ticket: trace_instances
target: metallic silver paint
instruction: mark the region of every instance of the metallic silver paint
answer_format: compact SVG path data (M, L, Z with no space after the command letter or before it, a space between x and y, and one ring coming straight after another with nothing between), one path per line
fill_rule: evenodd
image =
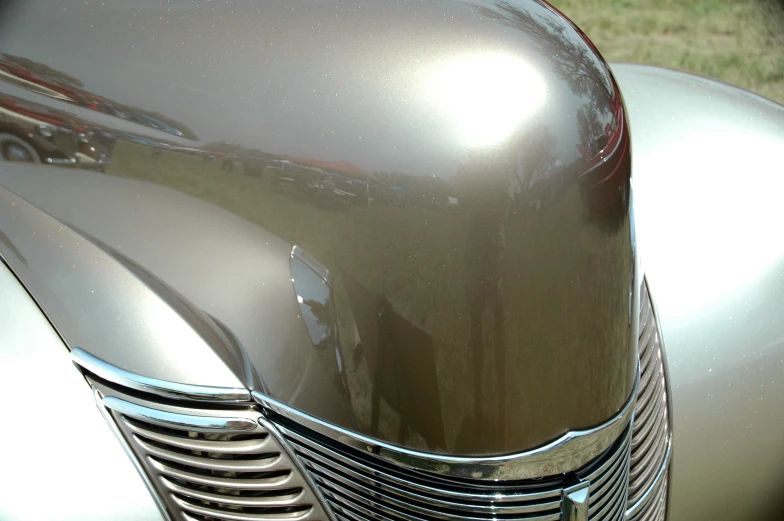
M0 221L2 228L0 239L0 255L12 268L69 346L88 346L92 354L100 358L111 357L115 364L125 370L157 380L164 376L177 383L238 389L246 387L225 361L239 357L215 334L208 336L209 328L199 329L183 317L183 306L178 307L175 298L152 290L140 276L82 235L51 217L7 189L0 187Z
M80 168L1 163L0 183L70 226L123 264L101 280L107 287L126 280L124 268L145 280L137 296L186 310L183 330L237 341L214 361L198 347L190 357L181 345L157 352L172 356L161 363L154 354L137 356L113 326L90 342L65 340L110 363L151 378L188 384L237 387L233 379L328 422L410 449L468 455L498 455L540 446L572 430L590 429L618 413L631 394L635 371L634 264L629 217L629 141L622 100L607 66L584 35L545 2L427 1L414 6L383 1L194 3L190 1L85 4L74 0L34 0L7 3L0 21L0 90L15 111L88 136L111 152L105 174ZM314 348L290 284L289 253L296 244L333 273L341 351ZM111 292L94 299L85 294L70 300L75 310L96 306L96 323L113 324ZM172 192L118 177L134 178L170 186L236 213L240 218ZM124 291L123 295L132 317L146 316L148 303ZM38 300L61 329L75 320ZM35 266L55 278L69 269L62 263ZM222 341L203 343L219 351Z
M782 238L784 178L780 175L781 154L784 149L784 107L756 95L709 79L650 67L621 64L612 67L623 90L633 131L635 210L642 263L655 296L669 363L675 444L670 481L669 521L693 520L779 519L784 503L780 492L784 487L784 423L781 404L784 393L784 245Z
M2 419L0 423L0 444L4 447L3 470L0 474L0 519L7 521L30 521L44 519L55 521L103 521L109 518L121 521L163 521L158 509L112 433L96 410L89 387L71 363L65 346L24 288L4 264L0 263L0 395L2 399Z
M784 299L780 201L781 179L775 174L783 142L782 107L756 96L700 78L649 68L620 65L614 67L627 101L634 134L635 202L645 266L658 300L670 357L676 448L670 485L673 489L671 519L769 518L781 510L779 491L784 487L781 401ZM428 4L393 12L380 28L359 10L309 25L295 22L319 18L302 6L286 11L291 37L327 48L322 60L308 60L307 48L288 44L286 33L261 30L265 21L255 14L222 6L205 17L177 4L172 15L147 3L126 31L101 32L131 15L115 4L104 10L65 0L57 3L31 2L6 6L0 21L0 50L23 54L89 80L86 84L122 102L151 102L152 109L170 108L216 140L251 136L284 151L302 136L315 138L333 122L344 137L328 144L346 153L338 159L362 161L378 159L383 168L394 169L397 158L420 158L449 140L418 119L411 125L399 103L382 100L404 82L388 73L412 56L434 54L433 35L463 34L470 19L458 4ZM238 310L261 306L266 321L296 332L293 301L249 295L248 286L259 289L258 265L285 274L292 240L278 241L268 250L258 250L266 232L215 208L161 189L64 168L0 164L1 183L129 257L207 312L221 319L258 358L254 363L275 391L294 405L348 425L345 403L335 399L334 375L312 357L292 357L291 348L310 350L304 325L290 342L257 344L259 312L237 318ZM199 146L187 133L148 118L133 122L84 107L41 84L2 83L2 93L28 103L42 115L59 115L117 130L152 156L180 154L177 164L187 164L186 148ZM0 237L4 256L33 292L51 290L33 281L19 238ZM481 46L504 40L504 31L486 19L471 26ZM226 82L247 71L269 81L260 94L240 90L250 81ZM363 127L368 147L349 142L353 121L371 122ZM319 23L348 25L352 31L334 31L335 47L320 45L330 35ZM406 137L406 151L387 152L385 139L395 135ZM231 264L234 272L211 281L215 258ZM329 59L336 54L361 63L324 72L316 65L349 63ZM247 48L217 36L229 28L246 37ZM303 138L298 155L336 159L311 153L320 144ZM21 203L26 218L50 227L54 224ZM2 233L19 216L3 204ZM382 54L374 63L362 60L387 46L406 52ZM549 364L559 353L546 352L528 359ZM256 382L239 361L240 382ZM588 227L582 246L589 250L596 238ZM441 11L456 13L454 28L434 21L451 19ZM208 41L205 47L188 32L193 26ZM67 8L57 18L44 11L53 5ZM462 377L470 373L447 363L448 373ZM190 381L202 385L214 384L212 375ZM306 57L305 66L292 71L286 66ZM388 35L409 37L396 47ZM46 310L59 328L67 321ZM223 25L213 34L204 20ZM339 103L323 96L334 87ZM213 251L233 251L230 262ZM74 53L75 42L88 42L82 52ZM268 42L280 54L260 52ZM415 445L424 443L409 435L403 443ZM394 442L394 425L383 434ZM220 243L238 227L244 232ZM395 122L394 132L377 123ZM328 80L311 77L310 72L324 73ZM265 339L281 333L267 329ZM207 238L194 237L208 228Z

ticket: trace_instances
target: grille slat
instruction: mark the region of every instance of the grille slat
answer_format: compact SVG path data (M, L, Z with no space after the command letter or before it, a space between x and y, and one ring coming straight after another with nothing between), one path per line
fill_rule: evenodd
M628 478L629 464L628 466L629 452L629 442L631 437L628 431L619 452L620 456L616 461L611 469L604 477L606 478L600 486L595 491L593 485L594 481L591 479L591 494L588 505L588 514L591 519L602 519L600 520L612 519L614 513L618 510L617 504L617 499L626 497L626 482Z
M638 430L633 430L632 452L633 452L632 460L636 462L641 455L645 454L648 450L658 439L657 434L662 434L655 432L664 426L665 422L663 421L666 417L662 409L666 407L663 399L657 399L645 409L646 414L641 415L636 426Z
M648 512L647 507L655 501L663 488L655 482L667 460L671 435L669 427L664 361L661 339L647 285L643 283L640 300L640 331L638 352L641 367L640 386L634 412L631 449L627 508L634 506L647 494L648 503L642 508L650 515L644 520L655 519L657 515L664 516L664 510L660 515L654 507ZM659 487L654 491L650 490L654 487Z
M128 428L136 434L159 443L185 450L192 451L200 451L213 453L234 454L249 454L262 453L268 445L268 437L264 436L262 438L228 442L224 441L216 441L193 438L184 438L145 429L137 425L132 420L128 422Z
M163 482L168 489L175 493L208 502L219 503L234 506L261 507L282 506L288 506L295 505L302 499L303 493L302 489L294 489L294 493L285 494L278 490L275 496L262 496L258 497L252 496L217 494L207 492L194 488L182 486L168 479L164 479Z
M497 507L490 505L473 505L457 503L441 500L416 494L401 488L392 486L387 484L383 484L383 489L388 491L392 496L401 496L416 502L434 505L449 510L466 510L476 512L487 512L491 513L496 511ZM537 504L504 508L511 513L522 513L556 509L560 507L560 500ZM349 485L353 482L333 473L327 468L312 461L307 461L304 466L318 473L328 475ZM374 493L369 487L382 485L378 482L372 484L372 481L353 473L356 479L366 483L362 488L370 494Z
M629 518L629 521L664 521L666 512L666 502L668 486L666 473L657 488L654 492L649 502L635 515Z
M600 497L609 484L607 483L612 483L614 477L617 477L619 471L625 467L620 460L628 457L628 449L620 450L601 467L595 471L591 473L591 494L596 498ZM627 437L629 436L627 432Z
M174 405L123 394L118 390L94 381L93 385L105 396L100 400L148 476L152 485L174 521L325 521L329 519L313 491L278 438L274 427L265 420L259 411L249 407L218 410L194 404Z
M216 508L212 508L201 504L188 501L179 496L175 495L173 499L180 508L188 513L202 516L207 518L211 521L214 519L230 521L265 521L276 520L296 521L306 519L312 510L308 507L297 511L252 513L244 511L240 509L234 510L225 510Z
M165 460L196 468L232 472L268 472L287 469L288 465L281 457L280 453L270 455L266 458L255 460L236 460L187 455L164 449L149 443L139 436L134 436L138 444L149 454Z
M552 478L546 481L488 482L449 478L441 475L396 466L350 447L322 437L303 426L276 418L284 437L339 518L354 521L378 520L383 521L444 521L458 518L476 521L513 519L520 520L556 521L561 519L562 493L568 479L590 481L589 513L591 521L606 521L618 519L625 509L631 436L631 427L627 428L610 450L572 478Z
M287 440L291 443L297 452L311 457L318 456L322 460L340 466L341 471L363 477L371 483L379 482L402 488L412 487L412 480L397 476L390 471L386 472L380 467L366 465L359 459L350 459L323 444L319 445L291 430L287 430L285 435ZM486 502L492 499L495 503L507 503L525 501L547 500L554 498L560 501L560 490L549 490L538 492L533 489L528 489L516 494L511 492L500 496L496 494L494 489L489 489L483 493L479 492L472 492L468 489L458 491L445 488L436 488L423 483L417 483L413 490L415 494L433 497L435 501L442 500L449 502L463 500L469 502Z
M240 479L235 477L225 478L209 475L204 475L185 471L168 466L158 461L151 460L150 465L160 474L180 480L206 486L221 488L246 490L253 491L274 489L284 487L291 479L291 473L286 473L279 475L256 479Z

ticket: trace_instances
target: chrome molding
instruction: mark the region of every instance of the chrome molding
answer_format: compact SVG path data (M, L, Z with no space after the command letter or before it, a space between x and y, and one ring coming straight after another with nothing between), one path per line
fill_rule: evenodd
M186 384L164 381L134 374L107 363L80 348L76 347L71 350L72 361L79 367L109 382L139 391L152 393L167 398L201 401L246 402L251 400L249 390L242 388L227 388Z
M589 494L590 482L583 482L571 487L563 490L563 521L588 521Z
M145 421L149 423L165 427L190 428L196 430L208 432L218 432L241 430L253 430L256 425L252 420L240 417L229 418L206 416L196 416L170 413L165 411L149 408L110 396L103 399L104 406L127 416Z
M294 245L290 253L291 259L298 259L319 275L327 285L331 287L332 283L332 275L329 270L314 257L298 246Z
M282 403L255 391L251 393L254 400L266 409L300 424L334 440L398 465L417 470L422 470L453 477L487 480L516 480L546 477L576 470L600 455L612 445L631 422L639 378L639 366L632 394L618 414L607 422L594 428L568 432L559 438L539 448L524 452L506 455L485 457L463 457L413 451L354 433L294 409Z

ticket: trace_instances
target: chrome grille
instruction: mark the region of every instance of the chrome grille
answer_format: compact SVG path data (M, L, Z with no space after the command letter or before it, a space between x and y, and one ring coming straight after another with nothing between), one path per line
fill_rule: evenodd
M110 388L102 387L98 393L97 398L144 470L150 484L164 505L171 519L177 521L308 521L328 519L306 480L276 437L275 427L266 422L259 412L249 407L226 408L184 407L167 403L158 403L119 394Z
M590 480L589 519L598 521L622 519L625 511L631 434L629 428L605 454L573 476L517 482L484 482L458 479L397 466L355 449L335 442L281 418L276 420L279 429L339 520L346 521L399 521L403 520L426 521L455 519L478 520L522 519L543 521L561 519L563 488L580 480Z
M641 293L639 351L640 369L640 380L633 421L629 479L628 508L633 507L642 500L655 502L656 493L663 488L658 486L656 480L664 479L663 468L667 465L671 439L669 425L666 381L661 339L647 286L644 282Z
M635 515L628 517L628 521L664 521L666 514L667 492L668 490L667 475L665 474L658 487L651 494L650 499Z

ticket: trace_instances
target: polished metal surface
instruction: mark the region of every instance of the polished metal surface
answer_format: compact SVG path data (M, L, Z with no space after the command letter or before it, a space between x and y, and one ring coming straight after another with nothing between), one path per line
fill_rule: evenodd
M136 375L177 383L254 390L330 424L412 451L468 456L511 455L602 424L622 410L634 387L637 337L632 231L629 217L630 143L623 101L608 67L585 36L544 1L521 1L325 2L88 2L73 0L5 1L0 17L0 90L9 122L3 129L37 150L42 163L0 162L0 184L67 225L62 231L44 223L47 233L80 241L43 249L41 237L7 232L5 256L15 248L26 257L12 262L37 299L69 344ZM314 298L304 314L291 281L291 252L295 244L332 275L333 317ZM0 225L21 226L2 215Z
M363 452L373 453L379 458L418 470L425 470L453 477L495 481L504 480L535 479L572 471L581 467L607 450L632 420L639 393L635 383L634 391L620 413L603 424L588 430L570 432L546 445L530 451L494 457L464 457L419 452L383 443L326 423L255 392L251 394L254 401L276 417L290 420ZM252 428L252 424L244 420L217 416L203 417L180 413L174 416L161 411L107 397L102 400L104 405L127 416L158 425L179 424L181 429L191 427L201 431L220 432L225 429L240 430ZM169 382L156 381L154 385L139 385L144 379L98 360L77 348L72 351L73 362L85 372L88 378L97 378L110 385L119 384L135 391L150 393L161 398L184 399L182 394L171 395L178 386ZM204 401L204 393L195 393L196 400ZM248 407L250 401L236 405ZM646 309L650 311L650 303Z
M153 425L168 427L175 425L179 430L191 430L208 433L218 433L234 431L243 431L254 430L256 425L254 421L246 418L192 416L185 414L173 414L128 402L112 397L103 398L103 404L107 407L126 417L146 422Z
M78 347L74 347L71 351L72 360L80 368L107 381L139 391L152 393L166 398L205 401L232 401L241 402L250 400L250 394L248 390L243 388L224 388L175 383L137 375L114 366L90 354Z
M660 325L667 348L673 409L674 449L668 483L670 502L667 514L669 521L760 519L780 519L783 508L784 417L780 401L784 393L784 337L781 330L784 313L784 241L780 240L784 209L780 201L784 180L777 170L784 145L784 107L746 91L700 77L649 67L619 64L612 67L624 93L633 131L635 211L639 252L657 304Z
M187 407L157 403L154 396L146 395L149 399L123 395L123 391L94 382L100 393L100 405L109 412L152 484L155 494L160 497L170 518L177 521L210 520L216 521L309 520L325 520L330 519L320 505L319 500L281 444L273 426L268 423L258 411L245 407L223 409L201 408L198 402L193 402Z
M619 413L604 424L582 431L571 431L547 444L529 451L489 457L475 456L471 457L420 452L389 444L351 432L308 415L262 395L254 392L253 397L258 403L281 418L302 426L328 438L358 451L370 453L383 460L415 470L427 471L452 477L481 480L513 480L541 478L575 470L600 455L610 447L628 425L632 418L635 399L633 394Z
M652 490L652 496L651 500L647 502L643 508L634 515L627 514L627 521L664 521L667 517L668 480L666 473L661 482L657 483L656 487Z
M49 216L18 195L0 186L0 258L5 260L45 313L69 347L79 346L101 360L110 357L115 366L144 377L137 380L136 386L155 385L155 380L166 380L192 386L192 391L201 392L210 387L228 390L230 399L247 393L242 356L237 346L225 341L223 335L203 313L190 309L176 294L129 262L121 261L118 253L110 254L80 233ZM0 175L7 173L4 164L0 163ZM98 371L102 370L99 363L90 357ZM170 397L178 392L176 388L171 388ZM86 352L78 352L82 360Z
M631 515L645 506L644 496L650 496L658 478L666 471L668 465L672 435L670 424L669 404L664 366L665 361L659 328L646 281L642 286L641 297L639 349L640 367L640 381L635 402L630 464L628 502L629 510L626 515Z
M0 518L4 521L103 521L110 519L121 521L163 521L158 509L104 421L96 411L89 388L71 363L65 346L24 288L4 264L0 261L0 391L2 410L0 425L0 444L3 448L3 470L0 474Z
M370 519L414 519L418 520L451 519L529 519L537 521L571 519L614 520L623 517L625 507L631 435L629 427L602 456L583 469L549 479L525 480L500 480L489 481L445 476L437 467L429 470L414 470L385 461L372 451L364 451L335 442L299 425L291 423L282 424L273 417L285 439L289 443L339 519L362 521ZM562 499L572 494L577 501L578 492L567 484L569 480L577 480L590 486L580 506L572 509L573 503ZM579 517L564 517L573 514Z
M562 521L588 521L588 512L590 485L590 482L583 482L568 488L563 491L563 510Z

